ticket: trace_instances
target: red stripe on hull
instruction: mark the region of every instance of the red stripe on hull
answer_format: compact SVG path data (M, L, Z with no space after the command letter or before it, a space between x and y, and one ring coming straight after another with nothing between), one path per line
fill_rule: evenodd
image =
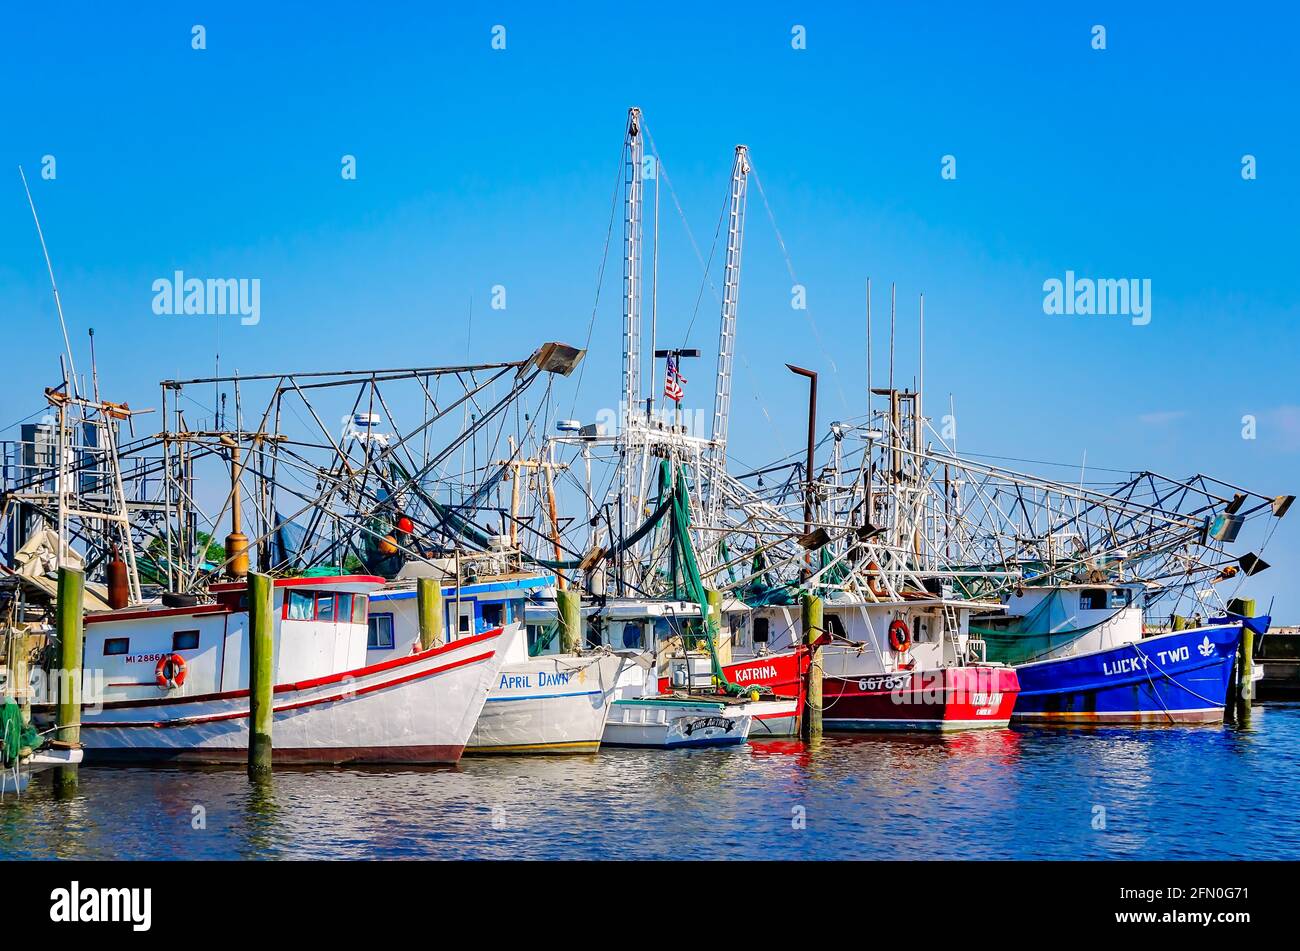
M377 691L422 679L492 658L496 652L492 651L437 667L407 675L381 683L367 685L344 692L276 706L272 710L273 714L315 706L325 703L345 701ZM182 727L238 719L247 719L250 714L247 709L225 713L157 720L135 721L101 720L89 719L80 724L84 728L119 728L138 727L157 728ZM111 705L105 704L104 708L109 709Z
M902 730L950 730L974 728L1000 728L1008 725L1019 689L1017 674L1011 668L966 667L853 678L827 677L824 684L824 723L827 729Z

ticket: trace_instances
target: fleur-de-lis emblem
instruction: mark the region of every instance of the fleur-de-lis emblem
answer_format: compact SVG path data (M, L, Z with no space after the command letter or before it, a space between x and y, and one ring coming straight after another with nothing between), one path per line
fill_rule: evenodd
M1198 648L1202 656L1207 658L1214 654L1215 650L1215 646L1206 634Z

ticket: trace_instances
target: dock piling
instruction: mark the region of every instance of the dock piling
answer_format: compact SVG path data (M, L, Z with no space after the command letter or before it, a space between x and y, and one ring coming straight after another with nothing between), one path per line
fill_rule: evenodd
M803 708L800 719L801 739L808 741L822 734L823 682L822 647L814 646L823 633L823 604L821 598L811 594L803 594L802 599L802 625L805 643L810 651L810 661Z
M1237 709L1237 722L1246 723L1250 721L1254 687L1253 678L1254 656L1254 632L1247 626L1243 624L1235 666L1236 676L1234 684L1233 699ZM1244 618L1255 617L1255 600L1234 598L1228 604L1228 612Z
M712 589L706 589L706 596L709 614L717 623L717 635L715 647L718 663L723 668L732 662L732 652L733 646L729 634L722 625L722 593Z
M272 710L274 675L273 638L273 582L269 575L251 572L247 575L249 651L249 724L248 773L251 780L268 778L272 769Z
M442 646L444 642L444 601L440 580L433 578L422 577L417 580L417 606L419 625L420 647L424 651L436 646Z
M63 745L75 747L80 745L83 637L83 606L85 577L83 571L61 566L58 570L56 601L56 628L60 649L57 726L57 742ZM60 795L76 793L78 781L77 766L57 766L54 778L55 791Z
M581 647L581 596L579 591L574 589L556 590L556 600L561 652L566 653L576 653Z

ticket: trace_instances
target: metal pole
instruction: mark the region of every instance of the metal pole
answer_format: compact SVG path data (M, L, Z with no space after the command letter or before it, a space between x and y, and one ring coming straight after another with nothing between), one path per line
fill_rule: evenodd
M804 530L805 534L810 533L813 517L814 485L813 469L816 432L817 390L817 373L788 363L787 368L796 374L808 378L810 382L805 470L805 487Z

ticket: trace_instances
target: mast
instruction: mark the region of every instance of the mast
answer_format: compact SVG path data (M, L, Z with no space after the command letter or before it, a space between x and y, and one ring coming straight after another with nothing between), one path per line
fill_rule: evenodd
M737 145L731 180L728 224L728 237L721 316L710 465L709 522L715 522L721 507L721 481L726 469L726 444L728 428L738 303L749 163L747 145Z
M643 139L640 128L641 116L639 107L629 109L625 148L627 159L625 175L624 292L624 361L623 376L625 412L630 416L640 402L640 368L642 267L642 209Z
M624 152L626 157L625 183L623 381L621 438L622 452L620 506L629 512L639 510L638 481L636 477L641 467L634 462L631 434L634 419L641 398L640 387L641 302L642 292L642 181L644 152L640 109L632 106L629 110Z

